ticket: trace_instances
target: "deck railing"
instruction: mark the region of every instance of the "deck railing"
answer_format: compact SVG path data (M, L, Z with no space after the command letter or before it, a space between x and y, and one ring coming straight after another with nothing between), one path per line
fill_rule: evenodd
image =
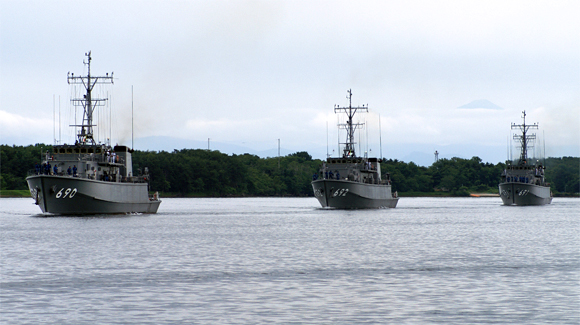
M27 178L28 176L43 175L48 175L53 176L82 178L95 180L94 174L87 174L86 177L81 177L80 174L74 175L70 175L65 172L61 172L55 173L52 171L47 174L42 171L40 172L34 169L30 169L27 173ZM120 182L125 183L147 183L150 179L150 175L144 175L140 176L131 176L126 177L121 175ZM112 178L108 181L113 181ZM104 179L98 179L102 181ZM102 174L98 176L102 176Z

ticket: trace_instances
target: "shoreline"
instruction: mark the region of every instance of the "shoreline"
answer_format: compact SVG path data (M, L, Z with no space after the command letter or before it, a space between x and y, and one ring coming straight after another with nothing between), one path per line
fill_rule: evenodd
M398 198L411 197L471 197L475 198L484 197L499 197L499 193L469 193L469 195L454 195L448 192L408 192L404 193L399 193ZM161 199L166 198L233 198L256 197L312 197L310 196L247 196L243 195L239 196L224 196L202 195L197 194L185 195L181 195L174 193L163 193L159 193ZM0 190L0 198L30 198L30 194L29 190ZM580 198L580 194L554 194L554 197Z

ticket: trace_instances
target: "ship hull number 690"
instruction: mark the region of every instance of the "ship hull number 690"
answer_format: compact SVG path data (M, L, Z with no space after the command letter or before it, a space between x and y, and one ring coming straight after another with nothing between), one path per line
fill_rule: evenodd
M55 196L57 199L61 198L63 199L69 197L67 198L72 198L76 195L77 191L77 189L75 188L71 189L71 188L64 189L66 188L62 188L61 190L57 192Z

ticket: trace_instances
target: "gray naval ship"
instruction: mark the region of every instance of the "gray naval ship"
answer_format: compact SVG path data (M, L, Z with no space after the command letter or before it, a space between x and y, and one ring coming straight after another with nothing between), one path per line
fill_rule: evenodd
M368 111L368 106L352 107L352 91L348 90L349 107L334 106L335 113L344 112L348 118L345 124L339 124L340 127L345 129L347 133L346 141L343 145L343 157L328 157L317 174L313 176L312 186L315 196L323 207L343 209L390 208L395 208L398 201L396 193L392 193L390 177L387 173L387 179L381 179L380 161L376 158L360 157L355 154L355 147L354 134L355 130L364 124L358 123L353 123L353 118L357 111Z
M538 124L529 125L525 123L526 114L523 110L523 124L519 125L512 123L511 129L520 129L521 135L515 134L514 139L518 141L521 149L519 160L508 162L506 168L502 173L499 188L499 193L504 205L539 205L550 204L552 200L552 194L550 188L550 184L545 182L545 167L537 159L534 163L528 157L528 149L534 145L530 142L536 139L535 134L528 133L530 129L538 129Z
M75 106L84 107L82 125L71 125L80 128L74 145L55 145L52 152L44 153L43 161L32 170L26 178L31 195L43 213L71 215L128 213L156 213L161 202L157 193L149 196L149 176L146 168L143 174L135 176L132 169L132 150L125 146L96 143L93 134L93 114L95 108L102 105L107 99L93 98L91 92L96 84L113 83L113 73L102 76L92 76L90 68L91 60L91 52L86 53L88 72L86 76L77 76L69 73L67 79L69 84L83 85L86 91L83 98L70 100Z

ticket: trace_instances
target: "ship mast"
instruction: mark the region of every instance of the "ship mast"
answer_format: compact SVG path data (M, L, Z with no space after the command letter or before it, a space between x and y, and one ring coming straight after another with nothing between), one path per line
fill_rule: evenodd
M84 53L88 60L83 62L88 68L87 76L76 76L72 73L67 73L67 80L68 84L82 84L86 91L86 93L83 98L76 98L70 99L74 106L82 106L84 110L82 124L80 125L69 125L75 127L81 127L81 131L77 135L77 144L96 144L94 137L93 128L97 124L93 124L93 112L96 106L103 106L107 100L107 98L102 99L98 98L92 98L92 90L96 84L113 84L113 73L108 73L104 76L91 76L90 63L91 65L91 50L87 53Z
M355 150L355 146L354 133L357 128L364 126L364 123L353 123L353 118L357 110L366 110L368 113L368 105L359 107L352 107L352 92L350 88L347 92L348 93L347 98L349 101L349 107L342 107L335 105L334 109L335 113L338 112L343 112L347 114L348 119L346 124L339 124L339 127L346 129L347 134L346 143L340 143L345 145L343 151L343 157L356 157Z
M528 148L534 146L529 144L529 142L536 139L536 134L527 135L529 129L538 129L538 123L534 123L533 125L526 125L525 120L526 114L524 110L522 113L523 124L517 125L513 122L510 129L520 129L523 135L514 134L513 139L519 141L521 148L521 152L519 164L527 164L527 154Z

